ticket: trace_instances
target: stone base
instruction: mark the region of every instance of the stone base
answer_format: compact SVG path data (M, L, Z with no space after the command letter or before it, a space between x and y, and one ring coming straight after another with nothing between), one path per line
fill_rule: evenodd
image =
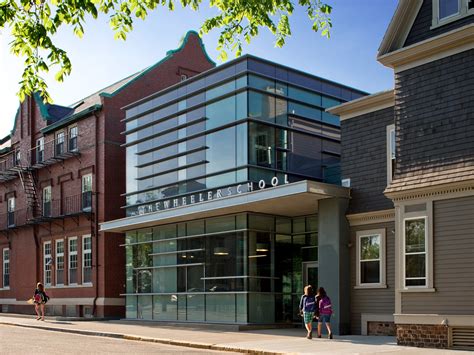
M433 348L448 348L448 327L441 325L434 325L396 324L397 336L397 344L399 345L420 347Z
M382 322L371 321L367 322L367 335L386 336L395 336L396 334L396 328L394 322Z

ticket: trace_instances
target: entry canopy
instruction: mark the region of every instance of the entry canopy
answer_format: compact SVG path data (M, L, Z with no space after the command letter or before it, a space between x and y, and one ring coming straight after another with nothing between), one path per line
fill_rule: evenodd
M102 223L100 230L108 232L123 232L143 228L216 216L244 212L254 212L291 217L318 213L318 200L330 198L350 198L350 189L336 185L305 180L298 182L267 188L198 203L124 218Z

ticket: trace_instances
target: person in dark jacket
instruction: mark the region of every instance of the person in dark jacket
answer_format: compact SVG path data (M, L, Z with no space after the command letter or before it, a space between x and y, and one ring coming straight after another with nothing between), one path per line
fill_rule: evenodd
M324 322L328 331L328 338L333 339L330 323L330 319L333 312L332 310L332 306L330 298L328 297L324 288L320 286L317 291L317 298L319 299L318 306L319 310L318 325L317 330L318 338L321 338L321 330L323 322Z
M45 307L45 305L49 299L49 297L46 293L44 287L42 283L38 282L34 293L33 299L37 316L36 320L39 320L44 321Z
M301 298L299 307L300 311L303 315L304 324L307 331L307 338L312 340L312 323L316 308L316 301L311 284L304 287L304 294Z

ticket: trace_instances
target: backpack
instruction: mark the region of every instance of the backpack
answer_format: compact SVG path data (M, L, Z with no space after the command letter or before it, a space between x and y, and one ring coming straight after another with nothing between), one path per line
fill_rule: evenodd
M315 297L313 296L303 296L303 307L304 312L314 312L316 308L316 304Z
M325 296L320 300L319 305L320 314L333 314L331 301L329 297Z

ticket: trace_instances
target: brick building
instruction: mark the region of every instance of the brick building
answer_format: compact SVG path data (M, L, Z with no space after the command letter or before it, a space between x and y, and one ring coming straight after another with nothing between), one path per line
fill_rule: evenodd
M124 315L124 299L119 296L125 291L124 262L123 235L98 231L99 223L124 216L122 194L125 189L125 163L124 136L120 134L125 130L123 106L215 66L206 53L201 40L195 32L189 31L178 49L167 52L166 57L157 63L101 90L68 107L44 104L38 94L26 99L19 106L11 134L0 141L0 270L2 277L0 284L0 304L3 312L33 313L33 308L25 302L31 297L37 281L43 282L50 297L48 312L56 315L105 317Z

